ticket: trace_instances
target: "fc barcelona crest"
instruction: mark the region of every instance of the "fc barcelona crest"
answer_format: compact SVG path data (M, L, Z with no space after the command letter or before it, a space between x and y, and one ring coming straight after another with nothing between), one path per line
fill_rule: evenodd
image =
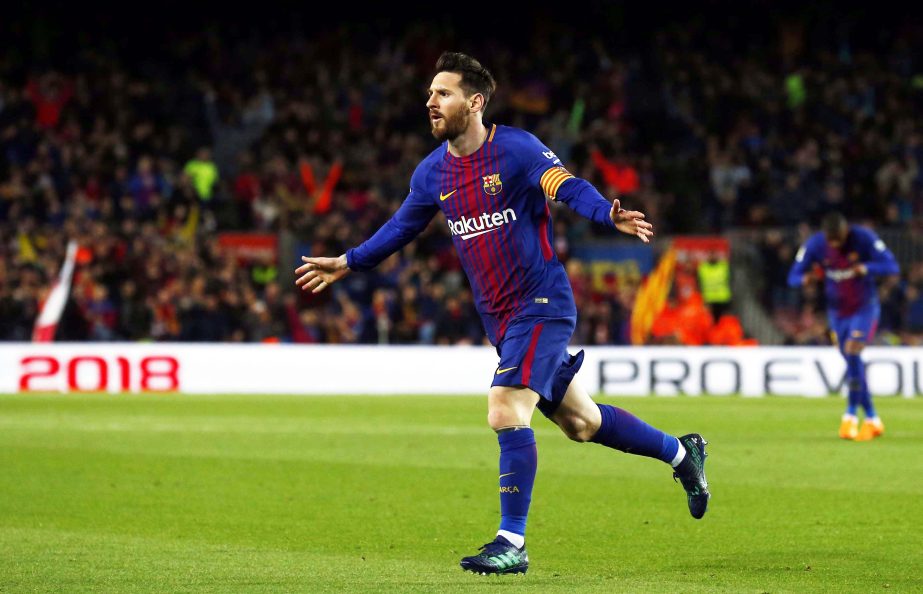
M502 182L498 173L483 176L483 190L489 195L495 195L500 193L502 189Z

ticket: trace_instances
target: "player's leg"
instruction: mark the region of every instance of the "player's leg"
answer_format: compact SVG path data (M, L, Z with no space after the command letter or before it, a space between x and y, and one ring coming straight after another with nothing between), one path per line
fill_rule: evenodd
M575 377L570 383L560 404L549 418L558 425L570 439L581 442L592 441L624 452L658 459L675 466L685 455L684 449L677 438L669 435L655 428L623 409L611 405L595 403Z
M577 321L573 318L536 318L517 319L506 330L498 349L500 362L495 372L488 398L488 423L497 433L500 446L500 474L501 523L496 540L486 545L482 553L462 560L462 568L483 573L525 572L528 562L524 546L526 521L536 469L537 457L534 435L529 425L536 403L550 399L552 383L563 360L567 358L566 348Z
M850 360L857 371L853 376L850 390L856 389L858 402L865 412L865 418L855 439L859 441L867 441L880 436L884 433L884 426L874 407L865 372L865 367L860 356L867 342L873 339L877 325L878 315L877 308L869 308L858 313L852 319L849 339L844 343L844 352L847 358L849 370Z
M628 453L654 458L670 464L674 469L674 476L680 478L686 492L690 513L696 518L701 518L706 511L710 495L704 472L705 446L707 442L698 434L689 434L678 438L665 433L643 421L626 410L611 405L595 403L575 377L569 382L563 397L552 412L543 402L539 407L570 439L581 442L590 441Z
M860 373L864 373L860 359L856 357L851 358L846 351L846 345L850 330L849 318L839 318L831 313L829 320L831 331L831 338L846 362L846 369L847 399L846 410L842 416L838 434L841 439L854 440L858 434L858 419L857 414L860 403L860 393L854 387L859 385L857 377Z
M537 465L537 451L534 433L530 427L532 415L539 397L533 390L525 387L493 386L488 393L488 424L496 432L500 448L499 467L499 486L501 517L499 529L494 541L485 545L480 553L461 560L461 567L466 570L484 574L505 573L525 573L528 568L528 558L525 546L525 530Z
M883 434L884 428L882 421L878 416L872 403L872 398L867 383L864 364L861 358L861 354L865 344L858 340L847 340L844 346L844 354L847 360L847 380L849 384L849 391L851 396L855 393L855 400L865 410L865 418L853 437L856 441L868 441Z
M524 544L526 523L537 466L537 449L534 433L530 426L532 415L539 397L532 389L501 386L493 386L488 393L488 424L497 434L500 448L499 469L499 484L501 519L498 534L520 548Z

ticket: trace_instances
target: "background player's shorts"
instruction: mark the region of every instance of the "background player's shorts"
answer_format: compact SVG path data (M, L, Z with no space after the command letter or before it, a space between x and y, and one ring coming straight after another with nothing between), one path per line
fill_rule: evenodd
M538 407L547 417L557 409L571 381L583 363L583 350L572 357L566 350L576 325L576 317L555 318L527 317L516 320L510 324L497 348L500 361L493 378L491 386L527 386L541 396Z
M854 340L868 344L873 340L877 326L880 313L880 306L877 302L866 306L849 316L838 316L835 311L827 312L831 330L834 334L833 340L842 351L847 340Z

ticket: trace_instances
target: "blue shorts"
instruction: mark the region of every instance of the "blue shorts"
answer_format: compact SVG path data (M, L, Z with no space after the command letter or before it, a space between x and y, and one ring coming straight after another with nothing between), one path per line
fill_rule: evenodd
M516 320L510 324L497 348L500 361L493 378L491 386L527 386L541 397L537 407L547 416L553 414L563 398L570 383L582 364L584 355L583 350L573 356L568 353L567 348L576 325L576 317L557 318L529 317Z
M876 303L863 307L852 315L839 317L835 311L829 311L828 316L830 327L833 334L833 340L842 351L847 340L859 341L867 344L873 340L877 327L880 311L880 305Z

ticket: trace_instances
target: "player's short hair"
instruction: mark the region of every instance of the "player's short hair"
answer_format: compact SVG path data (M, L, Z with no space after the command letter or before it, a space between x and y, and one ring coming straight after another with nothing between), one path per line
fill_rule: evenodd
M461 75L460 85L468 97L475 93L480 93L484 98L485 107L496 88L496 82L492 75L482 64L472 57L463 53L446 51L441 54L435 65L436 72L451 72Z
M837 211L833 211L827 213L823 218L821 222L821 228L825 235L835 237L839 237L842 233L848 229L848 224L847 220L843 214Z

